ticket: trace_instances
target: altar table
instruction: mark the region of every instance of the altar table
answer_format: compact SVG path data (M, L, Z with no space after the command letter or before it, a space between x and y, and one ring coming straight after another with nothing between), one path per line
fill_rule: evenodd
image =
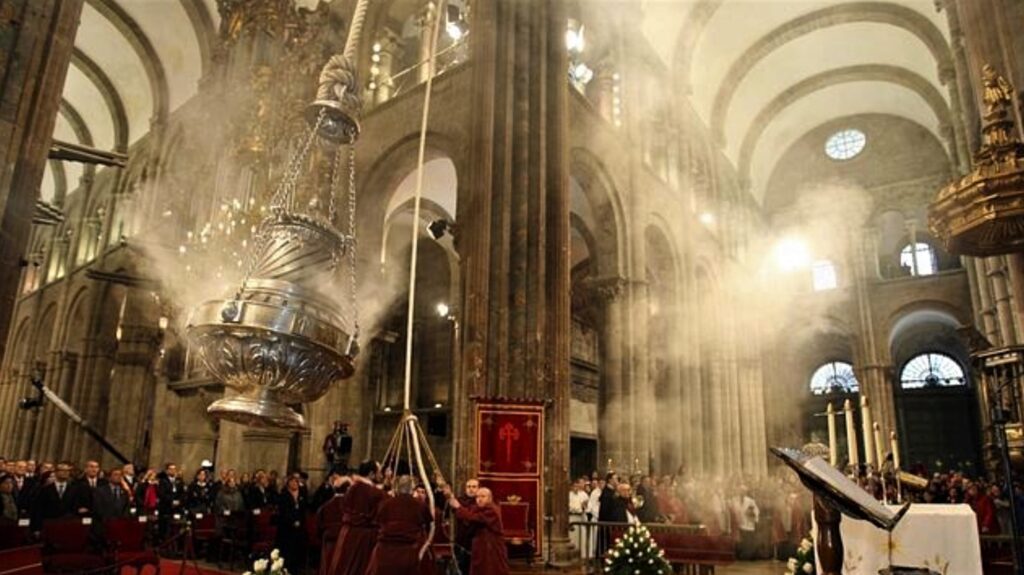
M975 515L968 505L913 504L891 534L891 565L927 568L942 575L983 575L979 536ZM867 522L844 516L840 525L845 550L843 575L876 575L890 564L888 553L890 542L889 534ZM899 507L890 506L895 512Z

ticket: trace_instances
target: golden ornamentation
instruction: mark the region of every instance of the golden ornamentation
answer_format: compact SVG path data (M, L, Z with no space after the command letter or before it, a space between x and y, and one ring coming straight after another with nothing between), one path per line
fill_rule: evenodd
M517 504L521 502L522 498L521 496L515 494L511 494L506 497L506 501L513 504Z
M929 228L949 252L962 255L987 256L1017 252L1024 249L1024 144L1021 143L1013 117L1013 86L990 66L986 65L983 70L983 102L986 108L982 131L982 144L974 159L974 170L943 188L929 207Z

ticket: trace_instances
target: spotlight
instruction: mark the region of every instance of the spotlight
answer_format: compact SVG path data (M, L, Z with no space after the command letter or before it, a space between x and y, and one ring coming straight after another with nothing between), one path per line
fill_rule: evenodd
M779 241L775 248L774 253L777 265L783 271L791 271L805 267L810 264L810 252L805 242L796 238L786 238Z
M699 217L699 221L706 226L710 226L710 225L714 224L715 220L714 216L709 212L702 212Z
M446 31L449 37L454 41L458 41L463 38L468 31L468 27L465 21L461 10L457 5L448 4L446 14Z
M449 230L449 223L443 219L438 219L429 223L427 227L427 231L434 240L440 240Z
M571 54L578 54L582 53L585 47L585 42L584 35L585 27L579 22L570 18L567 24L567 29L565 37L567 50Z
M436 311L439 317L446 318L449 316L450 308L446 303L442 302L436 305Z

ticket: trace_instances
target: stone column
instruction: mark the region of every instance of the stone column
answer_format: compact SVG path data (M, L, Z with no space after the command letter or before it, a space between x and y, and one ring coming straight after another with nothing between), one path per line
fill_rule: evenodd
M417 19L417 23L420 28L420 32L418 58L419 66L416 71L417 76L419 83L423 83L432 75L433 71L429 65L429 61L433 40L432 36L434 19L438 17L436 5L432 1L428 1L421 11L420 15Z
M1012 298L1014 305L1014 314L1018 336L1020 339L1024 339L1024 252L1006 255L1009 277L1009 284L1012 290Z
M600 115L608 122L612 122L614 118L613 111L613 104L615 80L614 79L615 72L610 63L603 63L597 67L593 79L587 87L587 97L594 105Z
M998 330L1001 342L1005 345L1012 345L1016 343L1015 324L1006 274L1003 265L1003 257L990 257L985 259L988 280L991 284L993 292Z
M125 317L140 323L122 325L122 336L118 346L110 379L109 400L132 406L132 409L109 409L103 423L107 440L127 457L137 459L143 450L148 419L161 416L153 413L155 391L154 362L160 337L155 321L143 323L147 318L136 308L133 313L126 312ZM110 454L104 452L102 460L105 465L117 462ZM140 290L132 290L133 295Z
M649 304L648 283L634 281L629 284L630 304L631 311L626 318L629 363L628 376L625 387L629 398L628 414L630 419L631 438L629 458L630 469L649 470L649 464L654 448L654 437L657 420L655 391L650 376L650 352L648 344Z
M21 273L18 263L24 255L31 230L31 221L46 163L83 0L13 0L3 3L6 9L0 19L0 30L5 40L0 59L0 152L4 160L0 163L0 335L8 333ZM5 338L0 338L0 358L4 352Z
M467 395L549 398L546 447L548 514L554 517L552 541L557 551L568 548L567 526L568 442L570 312L568 144L568 91L564 1L516 2L481 0L474 5L471 44L473 58L468 185L461 188L458 202L463 279L461 378ZM475 457L475 421L459 427L466 456Z
M624 281L620 278L609 278L594 282L591 287L604 310L604 318L601 335L601 388L599 428L599 469L604 470L609 458L617 469L627 461L626 432L624 420L625 408L625 400L623 354L624 346L623 336L624 294Z
M874 422L879 423L883 439L889 437L889 432L897 430L897 425L892 376L892 366L885 364L863 364L856 367L856 373L858 380L861 384L861 394L867 395L870 401L871 416ZM883 452L887 451L887 443L883 447Z
M975 310L980 319L980 329L992 345L997 346L1001 345L1001 341L997 323L990 282L986 268L985 258L969 258L970 263L973 267L977 280L978 298L981 304L980 308Z

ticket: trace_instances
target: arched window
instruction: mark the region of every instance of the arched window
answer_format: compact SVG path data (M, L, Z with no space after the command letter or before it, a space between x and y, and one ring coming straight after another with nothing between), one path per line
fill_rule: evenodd
M914 244L909 244L902 249L900 256L900 266L906 270L910 275L917 276L925 276L934 274L937 270L937 262L934 250L930 245L926 243L919 242Z
M810 383L810 389L813 395L821 395L837 393L857 393L859 389L859 384L854 373L852 364L844 362L830 362L821 366L813 373Z
M812 271L813 289L816 291L821 291L833 289L837 288L837 275L835 266L830 260L818 260L812 266Z
M966 385L966 379L963 369L957 361L947 355L935 353L925 353L915 357L906 363L901 373L901 388L906 389L913 389L960 386Z

